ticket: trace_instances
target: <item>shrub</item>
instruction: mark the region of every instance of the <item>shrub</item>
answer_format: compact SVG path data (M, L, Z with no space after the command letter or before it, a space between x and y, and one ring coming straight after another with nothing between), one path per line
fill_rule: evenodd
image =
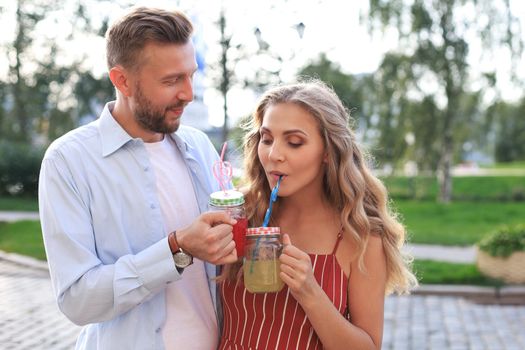
M490 234L484 237L478 244L479 249L495 257L508 257L513 253L519 251L525 251L525 223L512 226L505 226Z
M17 196L36 196L37 194L39 172L44 150L40 148L36 148L27 144L8 142L2 141L0 144L0 195Z

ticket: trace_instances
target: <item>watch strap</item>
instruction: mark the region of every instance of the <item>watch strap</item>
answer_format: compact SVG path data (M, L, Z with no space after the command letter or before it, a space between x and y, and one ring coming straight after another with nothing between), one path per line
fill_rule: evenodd
M176 231L172 231L174 232L169 233L168 237L168 241L172 254L174 254L179 251L181 250L181 249L178 244L176 237Z
M193 259L192 255L188 254L189 253L183 251L181 247L180 247L176 238L176 231L172 231L168 236L168 241L170 248L171 251L174 258L176 268L180 275L183 272L185 267L178 266L176 260L176 255L183 255L190 258L189 266L193 263Z

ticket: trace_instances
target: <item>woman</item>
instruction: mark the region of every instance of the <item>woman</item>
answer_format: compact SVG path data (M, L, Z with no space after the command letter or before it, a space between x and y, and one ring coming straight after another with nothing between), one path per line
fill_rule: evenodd
M267 92L259 102L245 138L246 207L251 226L261 226L267 206L256 204L268 202L270 192L282 175L278 199L275 204L269 226L279 226L283 234L284 248L280 257L281 267L280 276L286 286L278 293L253 294L245 290L239 266L226 266L222 276L221 292L224 312L224 327L219 348L266 349L381 349L385 295L393 291L404 293L417 283L400 251L404 238L404 228L389 211L386 191L380 181L371 174L353 133L348 126L350 116L335 93L319 80L274 88Z

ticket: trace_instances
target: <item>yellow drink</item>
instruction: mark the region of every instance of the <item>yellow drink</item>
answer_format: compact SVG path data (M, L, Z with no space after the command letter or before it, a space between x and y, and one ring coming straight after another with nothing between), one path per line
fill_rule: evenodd
M278 259L258 260L252 260L246 259L243 266L244 282L246 289L252 293L278 292L283 288L284 284L279 277L280 269L280 263Z

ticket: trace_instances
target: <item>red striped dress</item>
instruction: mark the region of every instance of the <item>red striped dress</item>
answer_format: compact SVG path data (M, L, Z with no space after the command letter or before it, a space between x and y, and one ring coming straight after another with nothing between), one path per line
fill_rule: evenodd
M260 293L254 294L247 291L241 279L234 281L228 281L221 283L220 288L223 305L224 323L219 349L239 349L246 350L265 349L269 350L284 349L323 349L322 345L299 303L294 299L286 285L277 293ZM348 278L334 256L342 236L340 233L332 253L327 255L315 254L310 254L315 278L343 317L348 318L347 299Z

